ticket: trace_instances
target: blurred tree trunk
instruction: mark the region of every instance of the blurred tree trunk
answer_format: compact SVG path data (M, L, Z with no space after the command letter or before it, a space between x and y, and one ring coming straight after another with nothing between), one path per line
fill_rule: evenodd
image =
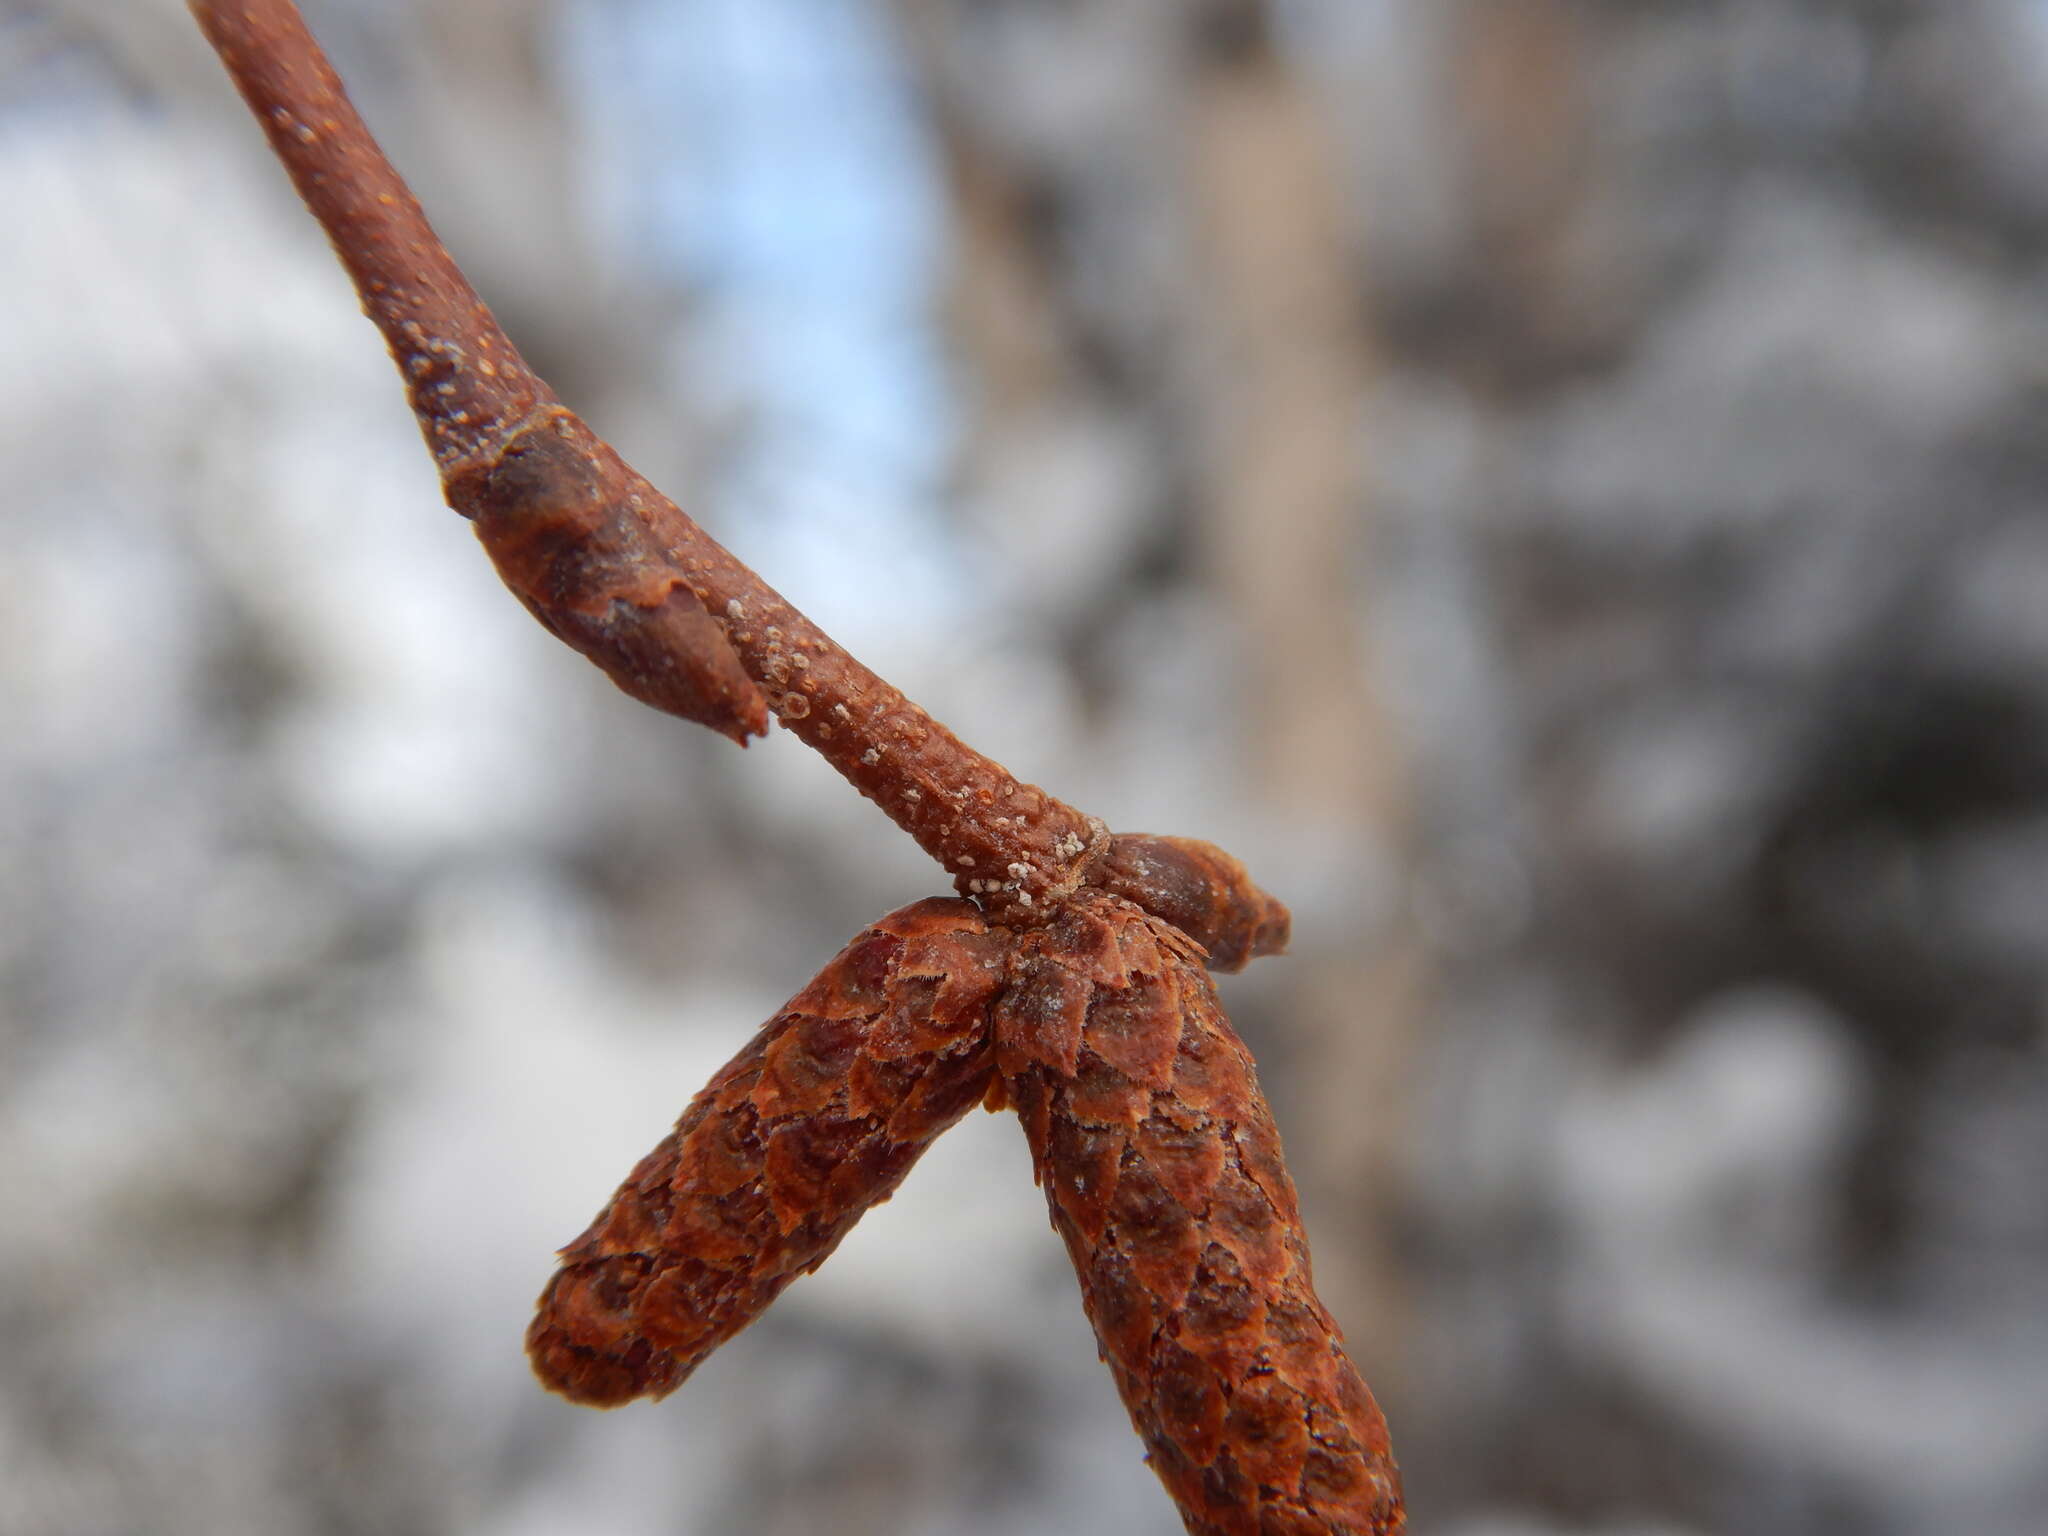
M1318 1272L1326 1297L1370 1362L1395 1362L1402 1330L1398 1280L1379 1240L1399 1182L1410 1041L1421 1005L1422 965L1390 892L1407 833L1399 738L1372 685L1372 643L1359 611L1370 577L1361 408L1374 368L1329 132L1260 3L1165 5L1140 1L1005 16L953 0L898 0L929 85L953 189L956 223L955 325L979 399L966 471L971 496L1011 464L1035 460L1016 440L1046 441L1046 423L1094 418L1137 441L1142 469L1093 514L1137 525L1101 603L1122 612L1175 588L1192 591L1220 639L1208 691L1236 736L1223 750L1242 801L1314 842L1353 905L1336 913L1303 910L1296 956L1244 1014L1252 1033L1266 1035L1274 1089L1295 1128L1291 1155L1318 1233ZM1085 669L1098 612L1075 617L1068 649ZM1134 690L1106 667L1093 680L1108 714ZM1285 1023L1261 1029L1268 1008Z
M1594 182L1588 159L1590 128L1584 82L1592 65L1587 56L1598 23L1567 0L1529 0L1509 5L1490 0L1468 0L1443 8L1439 22L1446 36L1446 98L1460 115L1450 137L1460 157L1467 223L1468 312L1489 331L1477 339L1483 356L1496 362L1524 357L1533 372L1583 347L1597 264L1586 260L1597 249L1586 228Z
M1376 689L1369 626L1360 624L1358 593L1370 589L1370 518L1361 463L1362 405L1373 365L1327 132L1302 81L1276 48L1263 7L1214 7L1200 56L1189 145L1201 292L1188 320L1206 318L1214 334L1203 441L1212 447L1206 527L1212 579L1241 621L1252 793L1328 830L1363 867L1393 868L1407 842L1408 809L1398 735ZM1423 964L1396 900L1363 931L1336 936L1303 954L1290 1011L1308 1041L1295 1087L1308 1134L1296 1153L1298 1177L1323 1218L1322 1284L1362 1352L1376 1361L1396 1361L1404 1324L1397 1267L1384 1242L1402 1176L1413 1039L1422 1005Z

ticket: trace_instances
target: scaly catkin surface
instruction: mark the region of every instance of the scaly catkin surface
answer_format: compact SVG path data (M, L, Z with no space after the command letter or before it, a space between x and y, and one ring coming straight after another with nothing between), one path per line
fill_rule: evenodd
M1071 1256L1100 1346L1155 1468L1193 1532L1224 1536L1387 1536L1405 1524L1385 1423L1314 1291L1294 1188L1248 1052L1229 1027L1197 950L1180 931L1117 897L1080 896L1052 923L1016 937L1008 985L996 1007L997 1058L1005 1090L1021 1117L1053 1218Z
M890 1195L929 1143L983 1098L992 1077L990 1012L1009 936L990 932L978 910L963 900L930 898L885 917L841 952L695 1098L672 1133L640 1163L589 1229L565 1249L527 1336L533 1368L548 1387L579 1402L605 1407L675 1389L710 1351L746 1326L797 1276L821 1264L865 1210Z

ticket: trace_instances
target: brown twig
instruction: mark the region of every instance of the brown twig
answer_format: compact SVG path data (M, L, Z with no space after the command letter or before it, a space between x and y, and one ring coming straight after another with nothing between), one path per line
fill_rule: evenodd
M414 195L377 145L294 6L270 1L199 0L191 8L308 207L328 234L370 317L386 337L437 465L446 473L493 458L509 434L556 398L526 364L435 235Z
M764 728L763 704L947 868L961 891L1025 916L1072 890L1107 839L1098 823L977 753L843 649L640 476L533 376L442 246L417 203L375 142L289 0L194 0L193 9L314 215L322 222L399 366L452 507L470 518L506 581L543 623L606 670L631 695L742 740Z
M881 921L839 956L723 1070L563 1257L528 1335L536 1371L552 1389L594 1405L668 1392L800 1274L821 1264L862 1212L891 1192L926 1145L977 1101L1016 1106L1103 1350L1150 1455L1192 1532L1395 1533L1405 1522L1384 1423L1311 1287L1305 1237L1270 1113L1203 968L1229 970L1286 946L1289 916L1226 852L1190 839L1118 835L975 752L831 640L636 473L531 373L455 265L360 120L289 0L193 0L194 11L336 249L399 365L451 505L469 519L507 584L544 624L635 697L745 742L774 713L946 866L965 900L923 902Z

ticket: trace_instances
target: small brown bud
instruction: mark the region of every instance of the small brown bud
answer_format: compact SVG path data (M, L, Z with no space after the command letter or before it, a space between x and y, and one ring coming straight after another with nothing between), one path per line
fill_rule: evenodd
M725 636L632 506L632 474L568 411L556 405L516 431L493 457L448 476L445 488L451 505L469 519L506 584L551 632L598 665L625 693L651 706L716 730L739 744L766 731L767 705Z
M1209 970L1236 972L1253 958L1285 952L1292 920L1286 907L1253 883L1241 863L1222 849L1202 840L1145 834L1115 834L1102 860L1088 874L1088 883L1134 903L1170 923L1205 947Z

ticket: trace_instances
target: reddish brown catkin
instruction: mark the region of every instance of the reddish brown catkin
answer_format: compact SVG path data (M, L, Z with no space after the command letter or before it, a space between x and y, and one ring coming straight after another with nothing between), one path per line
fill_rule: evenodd
M590 1228L566 1248L527 1335L534 1370L548 1387L579 1402L603 1407L674 1390L709 1352L746 1326L795 1278L821 1264L866 1209L889 1196L930 1142L985 1097L992 1075L990 1004L1001 981L1009 935L990 931L975 906L955 899L929 899L896 912L860 935L786 1005L692 1102L671 1134L641 1162Z
M1056 1228L1067 1246L1098 1341L1153 1465L1193 1532L1229 1536L1385 1536L1406 1526L1384 1420L1315 1293L1294 1189L1248 1053L1229 1027L1197 951L1178 929L1114 897L1077 897L1050 925L1018 935L996 1017L998 1063L1006 1093L1020 1114Z

